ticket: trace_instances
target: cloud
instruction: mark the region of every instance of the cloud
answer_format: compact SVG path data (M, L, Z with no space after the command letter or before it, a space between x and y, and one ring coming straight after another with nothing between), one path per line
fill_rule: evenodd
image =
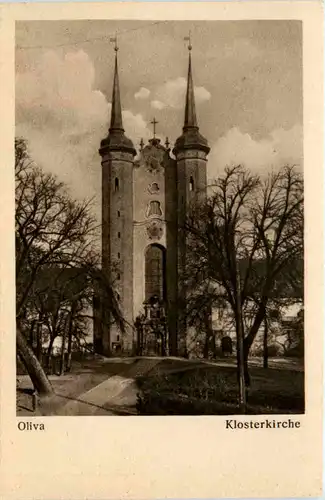
M271 168L276 169L288 164L292 164L299 165L302 169L303 163L303 134L302 127L297 124L288 130L282 128L272 131L267 138L260 140L254 140L248 133L243 133L237 128L232 128L212 146L208 161L208 175L209 179L215 179L223 170L227 166L242 164L254 172L263 173Z
M28 72L16 75L16 96L18 108L18 119L21 118L20 112L27 121L31 115L36 119L35 125L45 125L58 128L64 127L69 133L83 133L98 123L102 123L107 113L107 103L104 95L100 92L93 89L94 77L94 68L87 54L81 50L73 53L68 53L63 57L59 57L54 51L49 51L43 54L35 68Z
M166 104L158 100L154 100L152 101L151 102L151 107L155 109L161 110L165 108L166 106Z
M167 106L178 109L182 108L184 105L185 96L187 84L187 80L183 77L178 77L178 78L166 81L162 86L158 87L155 93L156 100L152 101L151 106L154 103L159 105L157 106L152 106L158 109L163 109L162 106L167 107ZM211 97L210 92L206 88L201 86L202 87L194 87L194 92L197 105L198 104L208 101Z
M95 74L93 63L85 52L80 50L61 56L52 51L45 52L36 65L16 74L16 134L25 137L29 144L29 149L32 157L43 169L54 173L70 187L73 194L76 198L93 197L100 198L100 157L98 151L101 140L107 135L111 105L102 93L94 88ZM128 136L136 143L141 137L147 138L151 135L141 114L134 114L131 110L123 111L124 127Z
M210 100L211 96L210 92L204 87L200 86L201 87L194 87L195 101L199 104L206 101Z
M134 142L135 148L138 141L140 138L147 139L151 138L152 133L147 126L147 122L146 122L141 114L134 114L131 110L126 110L122 112L123 118L123 123L125 131L127 136L131 138Z
M138 100L147 100L150 95L150 90L144 87L141 87L134 95L135 99Z

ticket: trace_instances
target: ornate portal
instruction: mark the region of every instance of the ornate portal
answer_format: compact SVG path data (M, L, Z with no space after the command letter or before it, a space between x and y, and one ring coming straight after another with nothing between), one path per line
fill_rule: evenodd
M152 296L148 301L144 303L144 313L138 316L135 322L135 326L137 333L137 355L158 356L168 356L168 337L166 323L166 316L164 304L157 296Z

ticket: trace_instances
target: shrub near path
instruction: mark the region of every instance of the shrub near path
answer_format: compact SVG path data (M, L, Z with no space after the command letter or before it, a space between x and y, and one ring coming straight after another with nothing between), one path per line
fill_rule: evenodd
M170 414L185 415L218 414L222 415L239 413L238 408L238 394L236 370L232 367L219 367L199 368L170 374L158 373L154 376L139 378L137 382L140 389L137 404L138 413L142 415L157 415ZM251 368L252 383L248 393L248 403L247 412L251 414L304 413L304 373L299 371L255 368Z

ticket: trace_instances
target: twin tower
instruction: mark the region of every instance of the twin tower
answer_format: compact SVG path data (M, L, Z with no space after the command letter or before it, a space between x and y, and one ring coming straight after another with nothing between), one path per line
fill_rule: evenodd
M102 269L113 285L119 305L125 321L125 330L123 334L112 320L95 332L95 346L105 355L112 354L113 347L120 346L124 353L136 352L138 339L135 326L137 318L143 314L145 306L154 296L164 306L168 354L173 355L185 355L187 339L187 327L182 314L184 299L180 281L186 258L186 236L183 229L189 205L200 197L205 197L207 184L206 173L207 156L210 149L205 138L200 134L196 114L191 58L191 45L189 45L189 55L184 125L182 133L175 142L172 159L168 145L164 146L155 135L144 147L143 140L138 155L131 140L126 137L123 126L118 71L117 47L115 47L115 63L110 126L108 136L101 141L99 152L102 160ZM101 315L108 306L103 303Z

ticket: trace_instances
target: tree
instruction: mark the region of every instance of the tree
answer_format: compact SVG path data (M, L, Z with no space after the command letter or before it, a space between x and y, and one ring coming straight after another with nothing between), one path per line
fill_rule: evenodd
M77 332L73 324L77 321L76 314L80 314L87 309L89 298L93 296L93 287L88 275L83 268L54 267L50 266L41 270L37 275L29 296L28 305L29 319L29 323L35 321L42 326L37 331L39 338L36 339L37 343L43 347L46 345L46 367L50 372L52 351L55 341L61 337L61 365L60 372L64 373L65 345L68 338L68 350L71 355L71 345L70 336ZM78 318L79 326L78 335L81 339L87 336L89 325L86 321L82 321Z
M287 166L277 172L272 172L265 178L252 174L241 165L231 168L226 168L224 173L211 188L211 194L205 202L193 206L184 228L187 234L187 250L185 280L185 286L191 297L200 296L199 290L204 290L205 298L212 306L222 297L229 305L234 318L237 334L241 328L244 332L243 348L246 385L249 385L248 358L250 349L265 318L270 300L275 297L280 286L285 282L287 295L292 282L287 278L288 269L296 266L296 262L303 259L303 183L302 176L296 168ZM245 328L245 319L248 309L252 316L250 326Z
M34 386L40 394L48 394L52 392L51 385L46 377L41 365L27 341L23 330L35 307L35 285L45 270L62 270L70 268L79 269L92 283L97 292L97 283L106 284L99 289L110 297L109 306L114 318L118 318L119 323L122 323L120 312L111 285L107 279L102 277L100 266L100 256L97 246L99 227L92 213L91 201L77 201L73 200L62 182L59 182L56 176L45 172L33 163L29 156L25 140L18 137L15 141L15 181L16 211L15 215L16 227L16 312L17 334L17 353L28 371ZM43 313L43 320L49 322L49 302ZM51 312L59 311L56 305Z

